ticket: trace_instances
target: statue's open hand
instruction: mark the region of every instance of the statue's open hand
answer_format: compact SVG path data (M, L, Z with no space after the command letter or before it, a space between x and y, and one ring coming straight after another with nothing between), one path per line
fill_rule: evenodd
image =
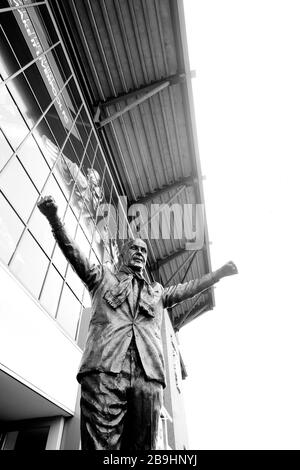
M48 218L52 218L56 216L57 215L58 207L53 197L51 196L44 196L46 197L41 197L37 205L40 211Z
M230 276L238 273L238 271L236 265L231 261L227 263L218 270L219 276L222 277Z

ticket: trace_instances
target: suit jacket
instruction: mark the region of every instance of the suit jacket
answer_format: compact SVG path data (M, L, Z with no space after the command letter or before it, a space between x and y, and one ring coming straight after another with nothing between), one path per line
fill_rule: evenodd
M164 364L161 331L162 317L164 310L192 297L211 286L219 280L215 274L208 274L198 279L166 288L156 282L152 284L150 289L152 300L150 309L142 308L142 298L138 301L135 310L132 291L120 306L113 308L105 298L106 293L128 274L121 272L114 274L108 267L97 265L91 265L75 243L69 238L66 229L62 226L53 231L58 244L76 272L87 287L90 293L92 301L92 312L87 339L77 378L79 382L84 374L99 371L113 373L119 373L128 348L133 337L147 378L159 381L165 386Z

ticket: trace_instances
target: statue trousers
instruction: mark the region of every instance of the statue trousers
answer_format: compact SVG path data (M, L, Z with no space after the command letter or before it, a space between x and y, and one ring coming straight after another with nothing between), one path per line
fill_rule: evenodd
M160 382L148 379L145 374L134 342L132 342L127 352L123 363L122 370L119 374L100 372L90 373L83 377L81 383L81 444L82 450L121 450L132 451L155 450L161 406L163 397L163 387Z

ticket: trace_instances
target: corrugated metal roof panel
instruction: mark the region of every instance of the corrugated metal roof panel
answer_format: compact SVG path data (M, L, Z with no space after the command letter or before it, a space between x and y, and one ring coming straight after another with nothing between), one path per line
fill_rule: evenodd
M176 203L180 205L203 202L203 193L189 87L183 76L189 81L186 39L184 37L181 0L50 0L50 4L54 5L64 38L72 54L75 68L78 72L91 112L97 107L99 111L99 134L109 145L115 170L130 203L138 202L140 198L151 195L156 204ZM195 258L188 272L183 269L190 252L182 253L177 258L171 257L185 247L185 237L176 238L180 232L180 226L176 220L175 238L150 240L149 264L153 266L161 259L166 260L155 274L164 284L177 270L178 274L172 278L174 282L179 282L184 277L186 281L205 273L210 269L209 248L207 242ZM199 181L185 188L179 186L161 195L160 189L193 175ZM177 313L190 310L193 300L173 309ZM206 295L210 308L213 303L213 294ZM143 103L135 100L148 97ZM113 118L108 124L106 118ZM157 190L160 197L154 197Z

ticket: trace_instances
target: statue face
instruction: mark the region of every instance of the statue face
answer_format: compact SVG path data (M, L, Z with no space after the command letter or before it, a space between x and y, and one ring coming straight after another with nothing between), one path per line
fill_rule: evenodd
M123 261L124 265L128 266L134 269L143 270L145 267L147 259L147 245L143 240L139 239L135 239L128 245L123 255Z
M89 183L93 185L93 186L97 186L98 185L100 180L100 176L98 172L94 169L88 169L88 170L87 174Z

